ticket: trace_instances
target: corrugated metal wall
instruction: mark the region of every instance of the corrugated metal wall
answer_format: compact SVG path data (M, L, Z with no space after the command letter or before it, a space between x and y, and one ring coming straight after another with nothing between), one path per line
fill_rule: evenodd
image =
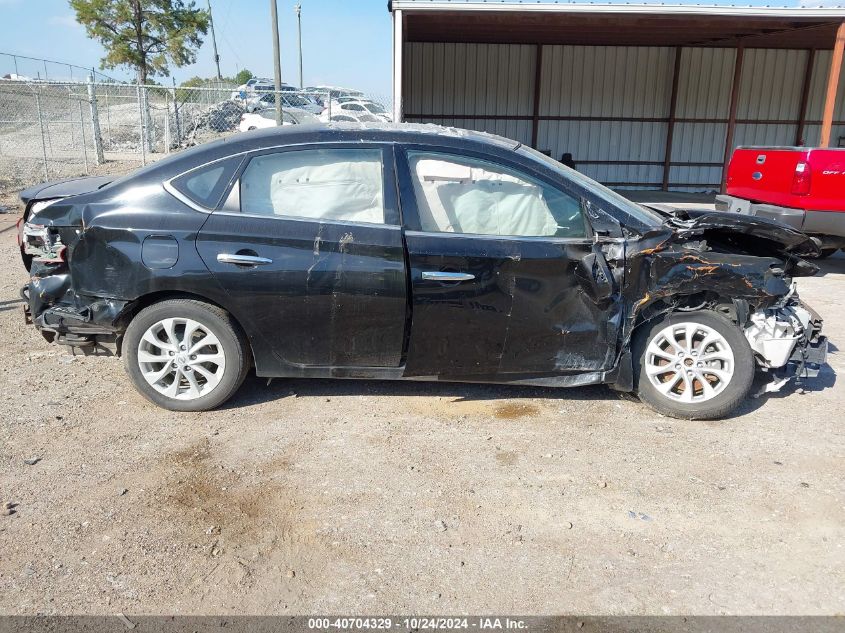
M540 120L537 147L559 159L564 152L570 152L586 174L604 182L652 182L661 178L660 166L592 164L587 161L602 161L608 158L650 162L661 161L665 146L666 123L635 119L667 117L670 97L673 50L664 48L556 46L545 46L543 50L539 115L545 117L560 117L564 120ZM602 117L619 119L614 121L580 121L578 117Z
M815 56L811 87L807 110L807 120L814 122L807 125L805 139L807 145L814 145L818 143L820 136L820 123L823 115L825 92L832 51L817 51ZM840 77L839 89L836 106L834 110L833 121L845 122L845 84ZM842 138L841 146L845 146L845 125L833 125L831 136L831 147L839 145Z
M406 87L403 103L405 112L421 114L460 115L456 117L428 119L424 116L407 119L491 132L527 143L531 143L531 118L533 107L536 47L531 45L464 44L444 43L415 43L407 45L403 82ZM477 119L465 115L488 116L525 116L527 120L509 119Z
M693 122L688 119L725 119L729 118L730 98L735 60L735 51L731 49L707 48L686 48L681 50L676 117L682 120L675 123L671 161L683 163L716 163L720 165L723 159L727 124L719 122ZM689 190L713 189L721 178L721 166L670 166L669 183L677 183L672 189ZM700 183L699 187L678 186L678 185Z
M600 47L543 45L536 148L557 158L570 151L581 171L598 180L626 188L659 188L662 180L676 49L661 47ZM403 106L406 120L430 122L492 132L530 144L532 140L537 46L528 45L429 43L406 43ZM736 52L733 48L685 48L680 51L680 68L669 181L672 189L696 191L716 189L721 178ZM745 49L733 145L770 144L790 146L795 140L808 52L795 50ZM808 145L817 144L830 51L816 52L804 137ZM845 86L843 82L834 120L845 121ZM845 126L833 126L832 146L845 134Z

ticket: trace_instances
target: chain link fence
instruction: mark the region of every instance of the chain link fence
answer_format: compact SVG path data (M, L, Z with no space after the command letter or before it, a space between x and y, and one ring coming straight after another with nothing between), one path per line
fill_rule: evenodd
M281 100L285 125L323 121L348 121L377 122L390 120L390 109L384 100L352 91L298 91L294 90L238 92L236 87L221 84L199 87L169 87L93 81L90 76L87 81L59 82L0 80L0 193L15 191L38 182L87 175L123 173L181 149L251 129L275 126L275 101Z

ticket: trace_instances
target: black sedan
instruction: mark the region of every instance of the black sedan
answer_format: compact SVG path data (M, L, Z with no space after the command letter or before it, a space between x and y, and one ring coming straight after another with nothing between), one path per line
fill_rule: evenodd
M731 412L748 394L756 369L770 374L772 387L816 374L828 348L819 317L797 300L791 277L814 274L816 268L801 258L818 252L813 241L784 225L740 215L709 212L661 213L636 204L518 142L481 133L430 126L347 127L330 125L254 131L177 154L117 180L93 178L41 185L21 193L27 209L20 227L21 252L32 277L24 290L27 317L48 340L90 352L122 354L129 377L144 396L163 407L183 411L207 410L229 400L252 368L262 377L372 378L486 382L559 387L600 383L635 393L658 412L689 419L719 418Z

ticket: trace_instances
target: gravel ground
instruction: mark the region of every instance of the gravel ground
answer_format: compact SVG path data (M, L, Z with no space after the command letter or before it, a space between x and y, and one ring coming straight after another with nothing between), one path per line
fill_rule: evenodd
M844 390L834 382L845 369L842 354L832 353L829 368L806 389L748 402L738 416L724 422L684 422L661 417L640 404L601 387L563 390L362 381L276 380L270 386L252 376L225 409L203 414L175 414L154 407L132 389L118 359L73 357L23 324L17 290L26 277L14 247L13 215L0 215L0 500L15 503L13 515L0 516L0 613L168 614L343 613L842 614L845 610L845 489ZM845 321L845 257L825 261L823 275L799 281L801 295L823 315L834 345L839 344Z

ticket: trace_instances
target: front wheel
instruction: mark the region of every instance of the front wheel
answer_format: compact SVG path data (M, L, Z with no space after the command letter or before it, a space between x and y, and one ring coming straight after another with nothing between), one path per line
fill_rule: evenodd
M753 382L755 367L754 356L740 328L722 316L709 311L673 313L658 322L643 327L635 336L635 383L640 399L656 411L674 418L704 420L721 418L729 414L747 397Z
M218 406L230 398L241 385L249 368L249 347L239 329L227 312L215 306L189 299L176 299L161 302L145 308L134 317L126 331L122 345L125 368L135 387L145 397L163 408L175 411L204 411Z

